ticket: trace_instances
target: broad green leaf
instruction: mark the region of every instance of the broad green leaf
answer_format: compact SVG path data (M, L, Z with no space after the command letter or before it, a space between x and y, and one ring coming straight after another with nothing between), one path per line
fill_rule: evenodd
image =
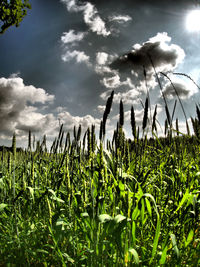
M116 223L117 224L121 222L126 219L126 217L120 214L119 214L115 216L114 220Z
M156 252L158 244L160 233L161 223L160 218L157 218L156 232L155 235L153 245L152 255L151 258L150 263L152 262L156 254Z
M1 203L0 206L0 211L3 211L5 207L9 206L7 205L9 204Z
M89 214L86 212L82 213L81 212L81 216L87 218L85 217L89 217Z
M67 261L72 263L73 265L75 261L66 253L62 253L62 256L67 259Z
M141 222L143 226L144 224L144 219L145 211L144 198L142 198L140 202L141 202L141 206L140 210Z
M26 187L29 189L32 199L34 200L34 188L30 187Z
M136 225L134 220L132 223L132 240L133 244L135 244L136 238Z
M120 180L119 183L119 188L122 192L123 191L125 190L125 186Z
M200 172L198 172L194 175L197 177L199 177L200 176Z
M159 264L163 265L164 263L165 265L167 255L167 251L168 247L167 246L163 249L162 253L161 258L159 262Z
M41 249L36 249L36 253L37 252L45 254L49 254L49 252L45 250Z
M172 233L170 235L172 241L173 247L173 249L177 257L178 260L180 256L180 254L179 250L177 246L176 239L175 235Z
M195 232L191 229L188 235L187 239L185 243L185 247L186 247L190 244L193 239L194 233Z
M136 183L138 183L137 179L133 176L129 174L128 174L125 172L123 172L122 175L123 178L128 178L132 180L135 180Z
M52 196L51 199L61 203L65 203L65 201L55 196Z
M113 202L113 198L114 200L113 195L113 194L111 186L109 186L107 190L108 190L111 202Z
M2 188L4 185L4 179L2 178L0 178L0 187Z
M133 255L135 263L138 265L139 265L139 257L137 252L134 248L130 248L129 250L129 254L130 253Z
M152 212L151 205L148 199L146 197L145 199L147 210L150 216L152 216Z
M61 218L56 221L56 226L64 225L68 225L67 224L64 220L65 219Z
M190 196L189 189L188 187L181 201L178 206L178 207L175 212L177 212L183 205L188 199L191 195Z
M157 216L159 216L158 210L157 207L156 202L154 198L151 194L147 193L146 192L143 196L143 197L147 197L151 199L153 201L156 213L157 213Z
M101 214L100 216L99 214L99 218L98 216L100 223L104 223L113 219L112 218L110 215L106 214Z
M52 189L48 189L49 192L53 194L51 195L56 195L56 194Z
M140 213L139 209L138 208L138 204L132 213L132 220L136 220Z

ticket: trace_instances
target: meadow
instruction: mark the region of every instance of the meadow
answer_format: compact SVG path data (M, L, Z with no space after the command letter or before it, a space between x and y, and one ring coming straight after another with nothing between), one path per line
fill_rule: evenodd
M144 115L141 129L136 126L134 108L131 109L130 126L132 130L133 139L126 139L123 129L124 119L123 103L120 101L120 108L119 121L114 131L112 140L106 140L106 122L110 112L113 96L113 91L107 102L101 125L99 137L95 136L95 125L90 126L85 133L81 134L81 125L74 129L73 135L64 132L62 124L58 135L49 151L46 147L46 138L33 149L30 131L28 146L25 151L16 151L16 137L14 133L11 151L3 148L0 155L0 266L150 266L200 266L200 118L199 106L196 106L197 118L191 118L194 132L192 136L186 120L187 134L180 134L179 129L179 123L176 119L176 130L172 126L173 117L165 104L166 117L165 126L165 137L157 137L157 106L150 122L149 120L149 98L147 97L144 107ZM147 138L146 127L151 124L151 138Z

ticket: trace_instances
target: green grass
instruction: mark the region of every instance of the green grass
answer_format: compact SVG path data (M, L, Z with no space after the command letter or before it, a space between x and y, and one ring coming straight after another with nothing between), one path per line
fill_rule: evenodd
M122 130L112 144L108 143L107 149L103 149L103 145L89 144L87 148L82 146L80 140L68 141L64 153L30 152L17 152L14 159L12 154L5 151L1 152L0 203L0 266L150 266L200 266L199 254L200 250L200 181L200 147L197 137L186 136L170 138L140 139L136 141L125 140ZM88 140L92 140L92 131L88 131Z
M178 120L176 120L176 131L172 129L172 121L166 102L165 107L169 122L165 123L165 138L157 137L157 114L156 107L153 116L152 127L149 127L148 111L150 100L146 98L142 128L142 138L139 138L140 134L135 122L135 116L133 106L131 110L131 124L134 140L126 139L123 129L124 118L123 103L120 101L120 111L119 122L114 132L112 141L105 139L106 129L106 122L111 108L113 96L113 91L107 103L101 126L99 141L95 136L95 126L89 128L81 140L81 126L74 128L73 139L68 132L63 146L65 135L62 124L58 137L53 143L49 152L46 147L46 135L41 145L37 143L36 151L31 151L31 135L29 131L29 142L27 151L16 151L16 137L14 133L13 138L12 153L5 150L0 152L0 266L131 266L200 266L200 151L200 117L192 119L195 135L181 135L178 131ZM150 128L153 137L148 139L146 134ZM196 115L200 114L198 106Z

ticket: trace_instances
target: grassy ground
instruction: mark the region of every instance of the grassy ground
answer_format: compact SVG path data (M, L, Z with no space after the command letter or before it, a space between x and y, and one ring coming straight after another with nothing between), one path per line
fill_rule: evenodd
M76 135L72 142L67 135L65 148L61 148L61 133L50 154L41 149L34 152L14 152L1 151L0 180L0 266L138 266L200 266L200 168L200 146L197 137L188 136L163 138L126 140L120 127L112 142L107 141L107 146L103 146L101 141L98 146L93 130L87 132L84 143L80 141L80 136Z

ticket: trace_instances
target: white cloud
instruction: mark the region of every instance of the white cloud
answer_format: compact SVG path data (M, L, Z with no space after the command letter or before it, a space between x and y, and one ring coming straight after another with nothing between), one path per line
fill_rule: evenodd
M52 113L46 114L41 114L36 107L26 106L24 110L21 113L18 119L18 121L16 127L17 130L16 131L17 134L20 134L21 131L27 132L30 130L35 133L46 134L51 133L54 128L55 128L54 124L55 118L53 114Z
M109 19L110 21L114 21L118 23L122 24L126 22L130 21L133 19L128 15L112 15L114 16L110 16Z
M82 4L77 4L77 1L73 0L61 0L62 2L66 4L68 11L73 12L78 12L82 11L83 13L83 15L84 21L91 31L96 33L97 35L101 35L105 37L111 34L111 32L106 29L106 27L105 22L101 19L95 6L89 2L85 2Z
M36 88L32 85L26 86L23 81L24 80L19 77L12 77L8 78L0 78L0 104L9 105L10 103L11 105L10 100L12 100L12 106L14 102L18 102L22 105L23 105L28 101L34 104L36 102L44 104L46 102L51 102L54 100L54 96L49 94L45 92L45 90L40 88Z
M61 40L63 44L73 44L73 45L78 42L79 42L84 39L84 38L86 34L85 32L77 32L76 34L74 30L70 30L69 32L64 32L61 38Z
M96 61L98 65L105 65L108 60L108 56L109 56L107 53L103 52L97 52L96 55Z
M180 98L184 99L189 98L193 95L198 92L198 90L196 86L192 81L188 80L186 80L169 75L172 82L172 84L168 81L165 85L163 89L163 93L170 98L172 98L176 97L176 91Z
M58 107L53 114L53 112L48 113L46 109L49 104L54 100L54 96L47 93L44 89L36 88L32 85L26 86L22 79L13 74L11 78L0 78L0 136L5 144L7 140L16 132L18 145L25 146L27 145L27 133L30 129L35 136L40 139L45 134L50 142L58 135L59 127L59 121L64 124L64 130L72 133L74 125L78 126L80 123L82 126L82 130L85 131L94 123L98 128L100 124L100 120L95 118L90 115L80 116L74 116L68 112L64 107ZM38 103L41 107L34 106L32 105Z
M110 68L108 66L102 65L96 65L95 67L95 71L96 73L101 75L108 74L116 74L119 72L115 71L115 72Z
M134 89L129 90L125 92L120 93L122 92L115 93L113 101L115 103L119 103L122 98L124 104L133 105L135 105L139 103L140 97L140 92L138 92L136 88Z
M105 37L109 35L110 35L111 32L106 29L105 23L100 17L98 14L97 10L94 5L90 4L92 3L87 2L85 5L84 12L84 20L86 24L90 27L91 31L95 32L98 34L96 35L101 35Z
M38 112L36 107L33 107L29 104L33 104L37 103L42 104L50 103L54 100L54 96L46 93L44 89L38 88L33 87L35 86L30 85L28 86L24 84L23 79L17 76L13 76L9 78L0 78L0 131L5 132L9 134L13 133L17 129L18 129L20 125L29 125L29 124L33 125L35 123L31 120L35 120L34 114ZM36 124L40 121L42 114L38 114L38 120Z
M63 2L66 6L68 11L73 12L78 12L83 10L84 8L85 7L81 5L77 5L76 1L77 2L78 1L72 0L61 0L61 2Z
M87 63L85 64L90 65L90 61L89 63L90 57L85 54L85 52L76 50L73 51L67 51L66 53L62 55L62 59L64 62L68 62L74 59L78 63Z
M101 82L105 87L110 89L113 88L111 89L117 88L119 87L121 83L120 84L120 79L119 75L114 75L116 76L105 78L107 77L103 78L103 80Z
M78 116L73 116L66 110L59 113L58 112L58 117L64 125L65 130L70 132L73 130L74 126L79 126L79 123L82 127L82 130L85 131L86 131L88 127L89 127L93 124L95 124L95 126L99 126L100 122L100 120L95 118L90 115L86 115L82 117Z
M105 109L106 106L104 105L99 105L98 104L97 109L102 115L104 113Z
M103 52L97 52L96 55L96 61L95 72L101 75L108 74L117 75L118 73L117 71L110 68L109 65L109 64L113 62L113 60L118 56L114 55L111 55L107 53Z

